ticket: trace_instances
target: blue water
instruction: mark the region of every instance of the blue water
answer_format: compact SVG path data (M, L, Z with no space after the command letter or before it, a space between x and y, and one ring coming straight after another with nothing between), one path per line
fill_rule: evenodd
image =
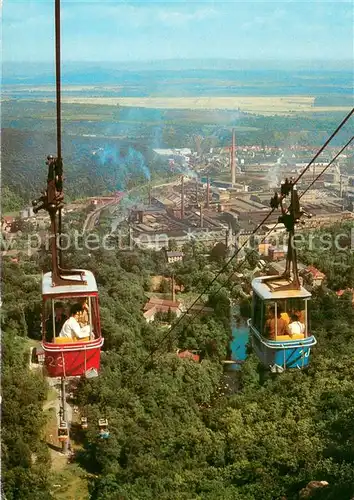
M231 359L235 361L245 361L247 357L246 346L248 342L249 336L249 328L244 324L240 324L239 326L233 325L232 328L232 335L233 339L230 346L231 348Z

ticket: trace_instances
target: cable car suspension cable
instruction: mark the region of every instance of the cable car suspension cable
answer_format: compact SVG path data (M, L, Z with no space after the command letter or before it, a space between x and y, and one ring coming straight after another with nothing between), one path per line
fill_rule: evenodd
M62 166L62 149L61 126L61 33L60 10L60 0L55 0L55 51L56 83L56 121L57 157L58 164ZM62 233L62 209L60 207L58 213L58 230L59 240L58 257L59 267L63 269L61 237Z
M350 144L354 139L353 135L335 156L327 165L313 180L307 187L299 196L300 200L306 193L317 181L325 172L336 160L342 153Z

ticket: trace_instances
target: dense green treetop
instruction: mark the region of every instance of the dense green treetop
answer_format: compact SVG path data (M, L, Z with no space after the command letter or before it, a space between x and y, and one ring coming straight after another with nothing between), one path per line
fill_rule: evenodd
M185 318L174 327L173 333L164 340L167 330L160 322L146 324L141 310L148 297L150 275L162 274L168 282L172 273L185 288L185 293L194 297L202 293L221 265L205 256L206 250L187 247L185 260L172 266L163 261L160 254L143 251L96 251L68 252L66 265L88 268L94 272L99 286L103 335L105 340L100 377L81 381L75 393L78 406L88 417L89 427L76 460L92 474L90 493L92 499L237 500L254 500L297 499L299 491L311 480L326 480L330 485L318 491L313 498L350 500L354 494L353 418L354 414L354 345L353 330L354 312L350 294L339 297L329 287L314 288L311 313L311 328L319 344L313 349L310 367L306 370L274 375L263 371L252 354L232 380L223 374L222 360L226 357L230 331L230 297L240 302L241 313L249 314L249 300L244 282L251 278L251 263L248 257L243 270L243 278L227 281L228 273L221 274L203 297L203 301L215 311L211 314ZM36 275L49 264L40 254L37 261L29 259L13 263L4 258L3 285L3 450L4 490L8 499L29 498L29 490L35 491L35 498L50 498L46 468L41 464L48 459L40 435L43 422L41 408L46 392L44 380L28 371L23 337L39 335L35 326L41 286ZM319 251L304 249L304 257L330 276L338 274L337 252L327 250L328 259ZM110 436L108 440L99 440L96 422L101 416L109 420ZM201 354L202 363L176 357L176 348L196 350ZM343 258L350 277L354 267L349 249ZM337 234L344 229L338 227L332 230ZM349 287L351 277L342 284ZM236 381L237 390L230 389Z

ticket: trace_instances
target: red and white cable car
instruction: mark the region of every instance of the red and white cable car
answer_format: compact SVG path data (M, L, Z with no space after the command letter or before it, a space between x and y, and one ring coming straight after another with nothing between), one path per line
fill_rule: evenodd
M100 352L103 342L101 334L99 314L98 293L96 282L92 273L86 270L64 269L62 263L61 241L62 233L62 209L64 205L62 145L61 136L61 103L60 80L60 0L55 0L56 49L56 94L57 126L57 157L47 156L48 173L46 190L42 191L41 196L32 202L34 214L43 209L49 213L51 225L51 248L52 266L51 271L44 274L42 281L43 308L42 317L42 332L43 336L42 345L44 353L44 364L49 377L61 377L64 382L66 377L85 375L88 378L98 375L100 364ZM67 310L70 306L70 316Z
M42 346L45 358L44 363L49 377L59 377L63 378L84 375L88 378L97 376L100 364L100 350L103 344L101 333L99 314L98 293L96 281L92 273L86 270L64 269L59 266L60 256L57 239L61 234L61 210L63 203L63 169L61 160L50 156L47 161L48 169L47 189L39 200L34 200L33 204L35 213L42 209L47 210L51 220L51 241L52 271L44 274L42 280L43 309L42 314Z
M69 437L68 425L66 421L61 420L59 425L58 428L58 440L61 442L68 441Z
M45 365L48 376L53 377L85 376L90 377L97 375L100 367L100 350L104 341L101 334L97 284L91 271L75 270L75 275L65 277L72 283L68 285L52 286L52 272L45 273L42 279L42 295L43 299L42 326L42 345L45 355ZM60 336L62 326L70 314L65 314L74 303L87 303L87 337L76 339Z

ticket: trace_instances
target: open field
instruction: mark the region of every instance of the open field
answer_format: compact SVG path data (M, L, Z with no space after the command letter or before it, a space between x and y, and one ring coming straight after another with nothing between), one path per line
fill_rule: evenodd
M178 98L166 97L124 97L120 98L110 97L73 97L63 96L63 103L93 105L122 106L146 108L157 109L180 109L203 110L237 110L255 114L270 115L284 115L306 113L334 112L339 111L344 113L350 110L350 106L314 106L315 97L303 96L298 96L273 96L241 97L182 97ZM42 99L40 101L51 102L53 99Z

